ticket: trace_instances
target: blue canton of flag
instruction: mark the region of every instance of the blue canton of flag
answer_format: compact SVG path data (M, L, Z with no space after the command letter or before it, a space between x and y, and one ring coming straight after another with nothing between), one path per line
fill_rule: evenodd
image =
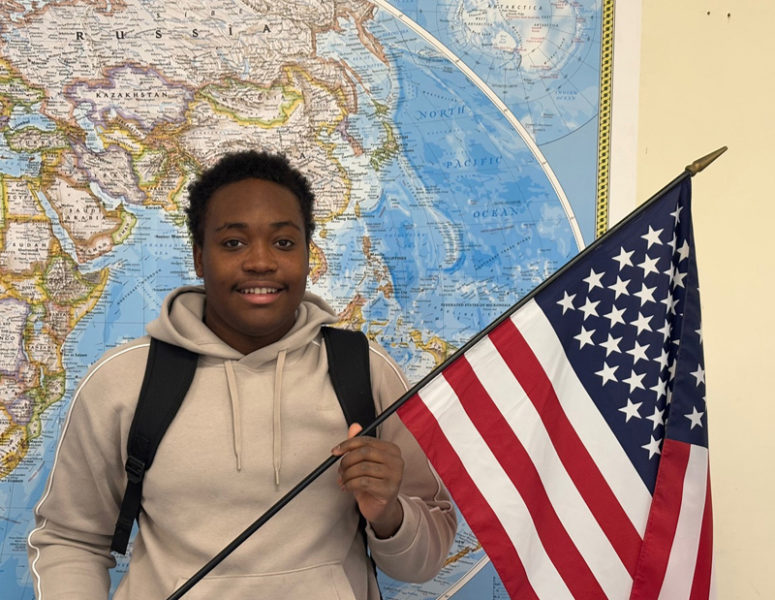
M690 214L690 182L688 178L683 185L675 188L656 205L629 222L613 236L604 240L585 261L571 268L536 300L550 320L574 369L650 492L654 492L663 440L667 437L707 448L707 426L705 402L705 384L696 265L693 254L693 237ZM670 402L679 390L676 403Z

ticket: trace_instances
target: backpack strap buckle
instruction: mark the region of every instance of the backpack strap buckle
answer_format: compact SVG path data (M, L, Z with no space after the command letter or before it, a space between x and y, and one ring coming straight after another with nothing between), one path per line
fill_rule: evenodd
M139 459L134 456L130 455L126 462L125 469L128 475L128 481L134 484L140 483L143 479L146 468L145 462Z

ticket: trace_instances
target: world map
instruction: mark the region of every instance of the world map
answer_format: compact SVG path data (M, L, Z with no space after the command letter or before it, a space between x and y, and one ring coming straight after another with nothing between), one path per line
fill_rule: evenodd
M43 491L73 390L88 367L112 346L144 334L144 325L156 317L167 291L195 280L183 215L188 183L227 151L253 147L282 152L310 178L317 200L309 288L327 299L349 327L360 328L387 348L414 383L573 256L595 236L596 174L600 144L602 22L605 10L599 0L435 0L271 0L5 0L0 5L0 381L0 590L4 600L28 600L34 597L26 556L26 537L33 526L32 510ZM473 534L462 520L451 556L438 578L418 586L380 578L385 599L506 598L504 589ZM112 575L116 583L127 564L122 559Z

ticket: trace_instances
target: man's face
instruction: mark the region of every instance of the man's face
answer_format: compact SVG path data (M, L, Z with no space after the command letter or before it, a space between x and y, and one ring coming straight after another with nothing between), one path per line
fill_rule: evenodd
M251 178L228 184L218 189L209 200L204 220L202 246L194 245L194 262L197 275L203 278L206 292L205 322L224 342L245 354L275 342L285 335L295 323L295 314L304 294L309 266L309 258L303 219L298 199L290 190L272 182Z

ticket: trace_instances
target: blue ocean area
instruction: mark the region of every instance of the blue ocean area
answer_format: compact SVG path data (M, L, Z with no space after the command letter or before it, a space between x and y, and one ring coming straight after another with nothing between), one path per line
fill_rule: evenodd
M30 153L16 152L9 147L4 136L0 136L0 173L14 177L35 176L39 173L41 165L41 160L39 155Z
M29 127L38 129L46 132L50 132L56 130L56 124L47 117L40 113L41 105L37 104L28 108L19 106L14 107L9 117L7 124L7 128L12 131Z
M600 57L599 6L595 3L578 2L573 4L575 31L563 40L568 44L558 49L557 64L545 71L538 70L528 73L521 68L521 59L518 53L498 52L493 46L493 34L500 30L516 36L505 16L497 17L490 14L491 27L478 29L474 26L468 31L457 22L457 9L475 12L476 2L460 3L439 3L435 10L428 10L420 2L409 2L401 4L401 10L437 39L477 73L519 119L531 123L536 140L542 152L561 183L577 219L585 244L595 238L595 214L598 128ZM383 15L383 21L390 22L392 18ZM532 8L524 5L525 13ZM589 149L579 153L579 148Z
M462 72L428 49L427 43L397 24L392 17L383 15L375 27L397 74L399 92L391 119L398 131L403 152L378 171L383 190L378 204L364 215L377 250L389 266L395 292L402 309L419 329L441 333L445 339L464 342L541 281L519 282L524 263L535 260L543 274L549 264L559 267L576 253L569 224L558 222L549 231L536 225L560 204L538 162L518 135L484 94ZM443 308L443 298L459 297L464 288L471 285L469 297L460 307ZM446 326L439 332L439 320Z
M67 365L69 370L83 368L83 360L90 364L97 360L105 350L122 342L144 335L145 325L158 316L162 301L168 292L180 285L197 283L193 268L190 245L181 230L160 208L134 205L127 207L137 218L135 230L126 242L117 246L108 254L84 266L84 270L95 271L106 267L111 271L105 292L97 305L79 325L70 337L74 345L65 347L65 356L80 356L77 364Z

